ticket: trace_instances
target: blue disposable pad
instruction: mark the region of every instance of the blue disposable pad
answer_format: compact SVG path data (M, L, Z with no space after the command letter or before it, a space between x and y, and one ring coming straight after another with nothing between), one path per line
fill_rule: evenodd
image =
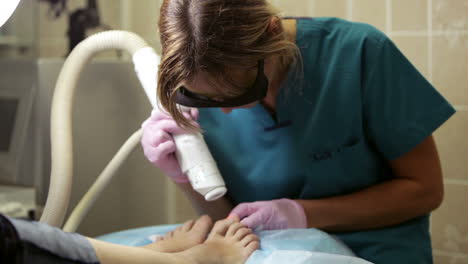
M255 233L260 237L261 244L261 248L253 253L246 264L257 264L261 263L270 264L321 264L325 263L330 264L367 264L371 263L356 257L349 248L345 246L342 242L330 235L317 229L291 229L287 230L260 231ZM142 246L153 242L155 236L164 234L175 229L179 225L165 225L159 226L147 227L123 231L97 237L97 239L117 244L132 246Z

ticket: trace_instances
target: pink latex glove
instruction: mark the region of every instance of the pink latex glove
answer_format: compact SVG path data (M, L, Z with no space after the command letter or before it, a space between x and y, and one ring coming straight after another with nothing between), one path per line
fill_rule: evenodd
M237 206L231 211L230 216L235 215L242 219L241 222L250 228L257 230L272 230L277 229L300 228L307 228L307 219L303 207L295 201L288 199L278 199L280 200L264 201L249 203L242 203Z
M188 132L179 127L171 116L160 111L153 111L151 115L142 125L143 133L141 142L146 158L154 165L159 168L174 181L180 183L184 183L189 182L188 178L181 170L175 154L176 146L172 136L172 134L182 134ZM194 123L197 127L199 125L195 122L198 118L198 109L192 107L190 113L184 113L185 117L194 120Z

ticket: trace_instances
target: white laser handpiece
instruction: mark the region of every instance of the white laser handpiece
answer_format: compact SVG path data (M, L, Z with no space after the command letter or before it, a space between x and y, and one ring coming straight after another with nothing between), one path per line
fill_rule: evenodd
M223 196L227 191L224 181L203 137L200 133L192 133L188 134L174 135L174 139L176 146L176 155L183 173L187 175L194 190L201 194L208 201L213 201ZM157 92L157 77L160 58L150 46L139 50L133 56L133 61L135 66L135 70L140 81L153 107L156 111L160 111L156 96ZM180 106L182 111L189 111L190 108Z
M187 175L194 190L204 196L206 201L213 201L223 196L227 191L225 183L213 158L201 134L199 133L193 133L191 134L185 134L175 135L174 138L177 148L176 149L176 154L182 171Z

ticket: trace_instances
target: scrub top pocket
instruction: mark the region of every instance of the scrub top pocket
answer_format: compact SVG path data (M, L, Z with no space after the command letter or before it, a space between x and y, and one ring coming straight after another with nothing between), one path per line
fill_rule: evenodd
M300 196L301 199L322 198L351 193L365 188L378 183L381 179L381 168L383 160L378 159L365 141L361 139L356 139L347 144L328 151L312 151L307 154L307 175L304 181L304 186Z

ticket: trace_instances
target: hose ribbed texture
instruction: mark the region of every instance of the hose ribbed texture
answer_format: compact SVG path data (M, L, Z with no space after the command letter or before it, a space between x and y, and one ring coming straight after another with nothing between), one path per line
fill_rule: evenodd
M61 227L68 208L72 187L73 159L72 132L71 122L74 92L78 82L79 77L84 67L95 54L102 51L114 49L118 49L127 51L132 55L140 49L149 46L146 42L134 33L123 31L108 31L93 35L82 42L74 49L66 60L60 73L56 85L52 102L51 117L51 145L52 161L49 191L44 211L40 221L56 227Z

